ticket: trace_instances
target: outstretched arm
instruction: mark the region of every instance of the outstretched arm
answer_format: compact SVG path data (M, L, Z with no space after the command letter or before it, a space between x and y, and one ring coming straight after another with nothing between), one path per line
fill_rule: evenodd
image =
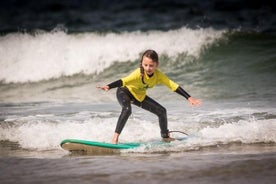
M190 105L194 106L194 105L196 106L201 104L201 101L190 96L183 88L179 86L176 90L175 92L179 94L184 97L189 101Z
M108 91L113 88L120 87L124 84L123 83L121 79L119 80L118 80L109 84L105 86L97 86L98 89L102 89L103 90Z

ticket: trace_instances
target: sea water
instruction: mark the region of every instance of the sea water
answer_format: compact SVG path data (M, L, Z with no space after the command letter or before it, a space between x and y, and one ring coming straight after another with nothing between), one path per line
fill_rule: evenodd
M166 183L170 182L193 183L274 183L275 177L276 159L275 155L276 147L276 85L276 40L273 21L264 18L269 15L274 16L267 5L253 11L242 7L232 7L231 11L240 13L233 17L218 3L200 4L189 2L169 6L163 1L159 4L150 4L148 9L141 11L144 4L124 2L120 5L109 7L110 12L106 13L100 2L97 9L91 2L91 11L77 11L77 9L85 10L85 6L69 0L69 4L45 4L45 14L51 19L54 7L63 7L54 15L63 19L68 10L78 14L82 23L76 23L51 28L44 20L39 24L28 19L26 25L31 31L12 31L17 18L11 17L11 23L3 26L0 38L0 173L1 183L78 183ZM148 95L164 106L168 114L168 129L183 131L190 136L174 133L171 135L185 140L154 146L148 145L111 155L73 155L59 147L61 140L69 138L110 142L121 110L116 98L116 88L107 92L98 90L96 86L110 83L127 75L139 66L141 53L148 48L156 50L160 58L159 69L180 85L191 95L202 100L201 107L191 107L185 99L164 86L158 86L148 90ZM141 142L146 143L160 141L160 132L157 116L133 105L133 111L120 137L119 142ZM159 19L147 16L150 9L157 14L152 6L165 9L165 15ZM219 12L225 15L229 22L216 16ZM253 22L251 15L258 15L258 23ZM182 15L184 19L177 19L172 13ZM127 24L122 24L121 16L125 17ZM196 7L199 12L192 10L187 7ZM200 20L200 12L207 15ZM158 24L152 20L160 20L163 24ZM30 11L27 15L18 19L24 21ZM114 12L122 12L113 17ZM191 16L190 22L185 18Z

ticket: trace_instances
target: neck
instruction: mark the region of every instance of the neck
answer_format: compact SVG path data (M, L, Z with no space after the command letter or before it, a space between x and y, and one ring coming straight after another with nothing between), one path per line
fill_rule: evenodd
M150 74L146 74L150 77L151 77L155 74L153 72L152 74L148 75Z

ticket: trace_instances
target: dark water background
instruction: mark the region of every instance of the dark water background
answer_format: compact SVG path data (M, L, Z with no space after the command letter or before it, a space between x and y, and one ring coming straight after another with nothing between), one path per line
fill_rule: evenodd
M56 1L52 0L42 1L38 3L34 0L23 1L17 0L12 0L8 1L1 1L0 12L1 21L0 26L0 31L3 33L22 31L31 31L37 29L50 30L54 29L57 25L63 25L70 32L98 31L100 32L113 31L156 30L164 30L177 29L186 26L191 28L206 27L213 27L217 29L228 28L226 29L241 28L245 30L258 30L264 32L275 32L275 18L276 2L269 0L253 0L225 0L221 1L215 0L202 1L180 0L164 0L152 1L142 0L138 1L118 0L97 0L93 1L83 0L62 0Z
M275 183L276 159L275 155L276 149L276 41L275 30L276 22L274 1L251 1L247 0L207 1L145 1L107 1L62 0L58 1L26 1L13 0L0 2L0 166L0 183L132 183L169 183L173 182L190 183ZM139 54L149 48L157 49L160 57L160 69L182 86L193 96L202 99L203 103L200 108L190 108L184 99L163 87L157 87L149 91L149 95L168 108L169 129L187 131L190 135L186 142L175 142L168 146L162 146L124 151L115 155L73 155L61 149L58 144L65 138L75 138L110 142L120 110L115 97L115 89L107 93L96 90L95 86L106 84L126 75L139 66ZM155 116L135 107L131 116L121 136L121 142L148 142L159 139L159 128Z

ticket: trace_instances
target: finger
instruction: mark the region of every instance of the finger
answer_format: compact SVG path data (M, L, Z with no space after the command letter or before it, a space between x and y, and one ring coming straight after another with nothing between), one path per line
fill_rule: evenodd
M201 105L201 101L197 101L196 104L197 106Z
M102 90L106 90L106 88L104 87L98 86L97 88Z

